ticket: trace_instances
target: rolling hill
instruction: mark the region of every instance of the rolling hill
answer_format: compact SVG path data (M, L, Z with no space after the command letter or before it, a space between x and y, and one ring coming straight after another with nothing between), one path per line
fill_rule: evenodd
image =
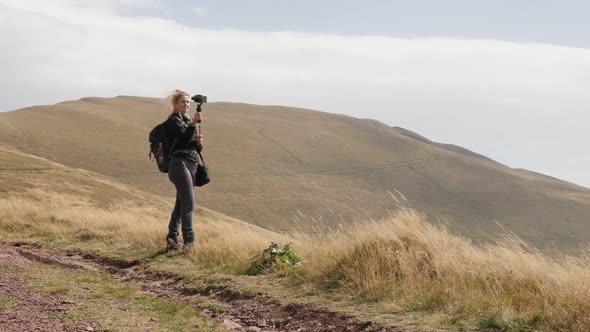
M77 245L81 243L90 244L94 241L102 251L107 251L139 243L144 246L164 247L170 213L174 203L161 196L143 191L106 176L86 170L73 168L0 145L0 230L5 229L4 237L22 237L33 242L49 241L54 245ZM196 227L200 236L214 238L225 237L221 234L229 232L247 234L251 237L276 240L282 237L264 229L202 207L196 211L199 222ZM142 254L141 250L136 249L133 253L125 252L128 256Z
M268 229L279 230L345 227L356 220L379 218L402 206L423 211L430 218L448 222L450 229L476 239L487 239L506 229L541 247L552 241L562 248L574 248L590 239L590 189L524 170L513 169L461 147L433 142L411 131L374 121L304 109L219 102L205 105L206 117L203 127L205 139L204 155L213 172L213 182L197 191L198 204ZM142 97L121 96L113 98L87 98L46 106L36 106L0 114L0 142L15 149L75 168L89 170L173 200L173 187L148 159L147 134L152 127L167 116L169 110L160 99Z

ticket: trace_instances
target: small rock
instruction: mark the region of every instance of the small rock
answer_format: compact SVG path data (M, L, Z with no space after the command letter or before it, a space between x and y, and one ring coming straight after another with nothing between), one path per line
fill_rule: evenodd
M223 324L228 328L233 330L237 330L242 329L242 326L239 324L233 321L228 319L224 319Z
M249 326L246 331L249 332L261 332L261 328L254 326Z
M155 322L159 321L159 319L155 318L150 318L150 321L154 321Z
M263 318L258 320L256 325L262 327L266 327L267 325L266 319Z
M75 304L75 302L70 300L63 300L62 303L65 304Z
M89 326L87 326L86 328L85 326L85 331L94 331L93 327Z

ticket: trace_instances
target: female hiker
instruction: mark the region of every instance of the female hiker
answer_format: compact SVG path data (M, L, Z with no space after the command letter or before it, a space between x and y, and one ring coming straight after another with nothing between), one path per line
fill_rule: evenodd
M169 180L173 183L176 189L176 202L170 219L166 241L166 251L176 250L180 249L179 238L179 227L181 227L183 240L182 252L189 252L195 242L195 235L193 227L193 215L195 208L195 199L193 187L199 159L198 152L202 151L202 136L196 133L196 126L201 120L201 113L196 111L192 119L189 114L190 100L189 94L180 90L175 90L169 97L170 104L172 111L165 124L167 140L172 143L171 156L168 171Z

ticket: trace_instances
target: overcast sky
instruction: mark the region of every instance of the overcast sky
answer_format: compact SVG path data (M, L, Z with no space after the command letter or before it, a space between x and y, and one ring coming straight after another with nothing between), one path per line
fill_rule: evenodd
M210 101L225 101L296 106L378 120L393 126L400 126L440 142L457 144L516 168L526 168L590 187L590 154L587 150L590 97L590 1L503 1L452 0L446 1L286 1L276 0L252 1L64 0L0 0L0 111L91 96L140 95L160 98L175 88L208 95Z

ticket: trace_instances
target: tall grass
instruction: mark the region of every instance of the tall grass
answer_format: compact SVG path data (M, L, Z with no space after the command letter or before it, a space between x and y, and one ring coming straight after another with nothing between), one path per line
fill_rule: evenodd
M384 220L367 222L321 235L300 234L284 237L239 223L233 223L203 212L196 219L196 231L200 242L196 251L186 257L196 269L212 269L219 272L241 274L247 269L253 256L269 245L270 241L293 242L295 250L304 258L303 267L287 275L319 291L348 295L351 301L386 303L399 311L428 313L444 318L441 324L449 324L457 328L491 328L507 330L586 331L590 326L590 257L548 257L513 237L494 244L476 245L464 238L450 233L444 226L428 223L420 212L404 209ZM123 202L115 206L100 207L85 199L61 193L47 192L36 189L19 196L0 198L0 239L36 242L46 242L65 247L80 247L114 255L138 258L161 254L171 206L156 205L149 206Z
M0 240L36 243L47 243L64 247L74 247L92 250L105 254L128 259L139 259L164 254L165 239L172 206L156 202L152 205L140 204L130 201L124 201L104 207L82 197L37 189L33 189L24 193L7 198L0 198ZM275 238L270 238L270 232L237 221L221 220L213 213L202 211L195 216L195 229L198 244L197 249L186 257L192 261L195 268L211 269L228 273L239 273L248 268L251 258Z
M559 258L550 258L511 236L498 243L479 246L462 237L449 233L445 227L426 222L424 216L412 210L402 210L390 218L357 225L347 230L333 233L330 241L320 237L308 241L304 255L308 260L303 278L313 281L317 288L354 294L357 300L394 302L399 310L443 313L447 323L457 326L465 325L471 328L491 328L515 330L538 329L549 331L585 331L590 329L590 258L563 256Z

